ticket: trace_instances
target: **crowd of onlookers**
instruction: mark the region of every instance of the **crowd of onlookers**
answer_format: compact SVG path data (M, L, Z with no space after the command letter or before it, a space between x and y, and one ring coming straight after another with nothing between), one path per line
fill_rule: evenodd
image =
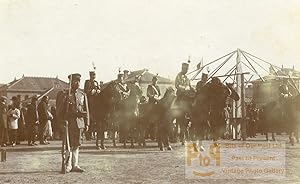
M59 137L59 130L56 124L56 117L55 107L50 107L48 103L49 99L47 96L44 96L39 99L35 96L31 97L31 102L28 104L21 104L18 98L14 96L10 99L11 103L7 105L7 98L3 95L0 99L0 143L3 148L9 145L14 147L22 141L28 141L28 145L31 146L38 145L37 143L45 145L49 144L49 140Z

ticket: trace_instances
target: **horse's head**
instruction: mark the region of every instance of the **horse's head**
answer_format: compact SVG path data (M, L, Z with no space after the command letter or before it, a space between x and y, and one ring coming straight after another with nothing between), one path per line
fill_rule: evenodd
M171 96L175 96L175 91L172 87L168 87L165 92L163 98L166 98Z
M239 95L234 88L232 83L226 83L226 87L227 87L229 91L229 95L228 96L234 100L237 101L241 98L240 97Z

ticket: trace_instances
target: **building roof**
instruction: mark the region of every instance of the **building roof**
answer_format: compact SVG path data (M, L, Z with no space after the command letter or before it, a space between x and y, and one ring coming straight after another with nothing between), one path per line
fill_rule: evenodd
M40 91L42 92L48 90L53 87L56 88L61 89L68 88L68 83L65 82L57 78L43 77L31 77L23 76L23 77L17 80L15 80L7 84L7 90L10 91Z
M286 79L295 79L299 80L300 78L300 72L298 71L293 68L281 68L281 70L277 70L275 74L275 72L272 72L268 75L262 77L265 83L266 82L271 82L275 80ZM259 79L253 80L252 79L251 83L259 83L263 82L260 78Z
M129 74L127 79L125 80L128 81L132 81L134 80L136 76L138 76L142 75L141 79L141 83L151 83L153 77L156 76L155 74L151 73L146 69L142 69L142 70L131 71ZM164 77L158 76L157 75L158 80L158 84L173 84L174 82L170 79Z

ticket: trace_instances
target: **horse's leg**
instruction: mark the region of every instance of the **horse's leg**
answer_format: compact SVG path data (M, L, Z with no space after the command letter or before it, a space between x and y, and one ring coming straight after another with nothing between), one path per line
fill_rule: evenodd
M162 135L163 133L161 129L161 125L160 127L159 125L157 133L157 138L158 146L160 150L160 151L164 151L163 143L162 139Z

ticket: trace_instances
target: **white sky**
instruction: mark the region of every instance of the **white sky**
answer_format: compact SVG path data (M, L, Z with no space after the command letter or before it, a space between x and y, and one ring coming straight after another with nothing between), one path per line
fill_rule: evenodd
M88 72L92 67L92 61L97 65L97 79L106 81L115 78L119 68L133 70L147 68L152 72L164 76L174 78L180 69L182 61L186 61L190 54L193 66L203 57L206 63L238 48L245 50L277 65L289 67L295 66L300 71L300 1L296 0L176 0L0 0L0 83L5 83L22 76L47 76L54 77L58 75L62 80L67 80L67 75L72 72L78 72L82 74L84 79L88 77Z

